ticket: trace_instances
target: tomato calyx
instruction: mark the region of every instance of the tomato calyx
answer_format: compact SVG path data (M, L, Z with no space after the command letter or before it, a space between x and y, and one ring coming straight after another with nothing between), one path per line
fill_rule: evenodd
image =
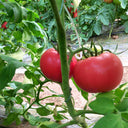
M84 46L80 46L82 47L78 50L77 50L76 54L75 54L77 59L79 59L77 60L81 59L79 60L87 58L94 56L97 56L101 54L106 51L110 52L110 53L112 52L108 49L103 49L102 45L98 44L99 45L95 44L92 40L91 44L88 44Z

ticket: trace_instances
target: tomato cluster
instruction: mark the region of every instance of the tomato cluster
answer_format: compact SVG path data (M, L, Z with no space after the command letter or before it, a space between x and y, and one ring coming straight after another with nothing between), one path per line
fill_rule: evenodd
M6 24L7 26L7 22L4 22L1 27L1 28L6 29L7 29Z
M79 61L78 62L74 56L70 64L70 67L69 78L73 77L77 85L83 90L87 92L94 93L102 92L106 92L111 90L117 87L121 80L123 75L123 68L122 64L120 60L115 54L108 52L103 52L103 53L97 56L93 56ZM47 50L46 50L41 57L40 62L40 66L41 70L46 77L56 82L62 82L61 67L60 54L59 56L59 52L52 48Z
M73 3L71 3L71 7L68 7L68 10L71 15L73 15L73 18L75 18L79 15L78 14L77 8L74 12L72 7L73 5Z

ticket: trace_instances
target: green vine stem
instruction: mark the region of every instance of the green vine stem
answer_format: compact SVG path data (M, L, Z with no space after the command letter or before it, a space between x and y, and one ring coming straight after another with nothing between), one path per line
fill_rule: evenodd
M71 121L60 125L56 128L62 128L70 125L77 124L77 122L73 120Z
M62 79L62 82L61 87L64 94L66 104L67 104L69 114L70 114L72 118L75 118L75 112L73 104L70 97L71 97L71 91L69 85L69 68L67 60L67 56L66 41L66 37L65 30L63 25L65 24L61 22L64 22L62 21L61 20L61 19L59 15L59 11L57 7L57 4L61 3L59 2L60 3L56 3L56 0L50 0L51 5L54 13L57 25L57 29L58 43L59 50L61 62ZM60 4L59 6L61 6Z
M70 56L69 57L68 63L70 64L71 61L73 56L78 53L84 50L86 50L91 54L89 55L93 56L93 51L90 49L83 47L78 49L77 49L71 52Z
M109 39L110 39L112 34L113 28L113 24L112 22L111 27L109 34Z
M37 104L40 100L39 101L39 97L41 90L42 86L50 80L47 79L41 83L38 89L38 91L36 97L36 98L29 106L23 113L22 115L24 115L24 118L26 113L32 106L32 105L36 103L37 101Z
M64 0L61 1L61 2L57 0L50 0L51 5L53 10L57 25L57 29L58 43L60 57L61 63L62 80L62 82L61 86L64 96L66 104L67 104L68 112L73 119L77 124L82 124L80 125L84 128L88 128L87 124L83 118L81 119L80 117L76 116L76 112L74 108L73 103L71 99L71 90L69 86L69 66L67 58L67 51L66 36L65 32L64 21L62 17L60 15L62 14L63 16L63 11L59 16L59 11L57 7L59 6L62 7ZM70 125L69 123L68 125Z

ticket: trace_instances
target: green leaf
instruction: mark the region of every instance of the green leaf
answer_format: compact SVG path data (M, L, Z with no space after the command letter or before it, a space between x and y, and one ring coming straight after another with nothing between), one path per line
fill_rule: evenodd
M7 84L7 83L11 81L15 73L16 68L15 68L13 64L9 64L3 68L0 72L0 90L2 90Z
M96 21L96 23L94 27L94 32L98 35L100 35L102 29L102 25L100 21Z
M40 128L57 128L55 127L59 126L59 124L55 122L50 121L47 121L43 122L40 126Z
M0 70L0 90L4 88L7 84L8 83L11 81L15 73L15 71L17 68L25 66L26 64L23 63L17 60L6 55L2 55L1 53L0 58L6 62L8 63Z
M122 121L121 116L120 114L109 114L107 115L106 115L97 122L93 128L124 128L124 121Z
M121 6L124 10L125 9L127 4L127 0L118 0L121 2Z
M15 38L15 39L19 41L20 40L22 40L22 32L20 31L15 31L14 30L13 35Z
M16 97L16 102L17 104L21 104L23 101L23 99L19 96Z
M82 90L78 87L78 86L73 78L73 76L71 79L73 83L79 92L80 91Z
M85 100L86 99L88 102L88 92L86 92L82 90L81 89L81 94Z
M3 61L0 57L0 72L2 70L5 65L4 59Z
M13 58L6 55L0 54L0 58L5 61L9 63L7 64L12 64L14 68L17 68L22 67L26 65L25 63L21 62L18 60Z
M12 54L8 54L8 56L18 60L23 60L23 57L25 54L21 49L16 52Z
M109 92L100 93L95 97L100 98L105 98L103 97L111 99L115 97L113 91L109 91Z
M48 118L42 118L38 116L30 115L29 114L28 119L29 123L34 126L38 125L43 122L51 120Z
M124 111L128 110L128 98L124 98L120 103L116 105L117 109L120 111Z
M99 16L98 19L105 25L109 25L109 19L107 15L103 14Z
M6 101L5 101L3 96L0 95L0 105L6 105Z
M123 120L128 122L128 110L126 114L126 112L122 113L121 114Z
M114 93L115 97L114 98L114 103L118 104L118 102L119 104L125 92L125 90L121 90L120 88L117 88Z
M3 4L5 7L9 16L9 18L10 16L12 20L17 23L21 22L22 18L22 10L20 6L17 2L3 2Z
M35 21L27 21L23 20L22 23L23 23L25 28L26 28L26 31L28 28L29 32L33 33L34 36L35 34L35 36L43 38L44 36L45 34L46 36L45 30L44 32L43 27L40 23L36 23Z
M128 22L127 20L124 24L125 32L128 33Z
M33 83L33 84L38 85L39 83L40 82L36 79L40 77L41 76L30 71L25 71L25 75L28 79L32 79ZM35 76L36 76L36 77L35 78Z
M42 106L42 107L36 109L37 113L42 116L46 116L50 114L51 113L47 108Z
M33 34L28 30L24 29L24 31L22 35L22 40L25 41L30 41L31 40L31 36Z
M123 121L123 125L124 127L122 128L128 128L128 122Z
M53 115L53 116L56 121L60 121L64 119L64 116L58 113L56 114L58 115Z
M21 123L20 117L17 116L16 120L15 118L16 125L20 125Z
M3 124L8 126L9 125L11 124L18 118L18 114L16 113L11 113L7 116L6 120L5 118Z
M100 97L90 103L89 106L92 110L100 114L105 114L113 112L115 108L114 104L112 99L104 97Z

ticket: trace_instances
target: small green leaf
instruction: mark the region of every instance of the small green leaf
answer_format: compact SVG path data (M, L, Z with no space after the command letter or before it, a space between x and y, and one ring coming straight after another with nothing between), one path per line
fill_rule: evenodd
M124 127L122 128L128 128L128 122L123 121L123 125Z
M19 96L16 97L16 102L17 104L21 104L23 101L23 99Z
M103 14L99 16L98 19L105 25L109 25L109 19L107 15Z
M38 125L43 122L51 120L48 118L42 118L38 116L30 115L29 114L28 120L30 124L34 126Z
M114 93L111 91L108 92L100 93L95 97L99 98L103 98L103 97L111 99L114 98Z
M6 55L0 54L0 58L3 60L8 62L8 64L12 64L14 68L17 68L22 67L26 65L25 63L21 62L18 60L13 58Z
M16 68L15 68L13 64L9 64L3 68L0 72L0 90L2 90L6 85L7 87L7 83L11 81L15 73Z
M58 113L56 114L58 115L53 115L53 116L56 121L60 121L64 119L64 116Z
M124 122L121 118L121 115L119 114L108 114L106 115L97 122L93 128L124 128L124 127L123 124L124 126Z
M41 107L36 109L38 114L42 116L46 116L52 113L45 107Z
M31 36L32 34L29 30L25 29L24 30L24 31L22 35L22 40L25 41L30 41L31 40Z
M125 32L128 33L128 22L127 20L124 24Z
M23 57L25 54L21 49L16 52L12 54L8 54L8 56L18 60L23 60Z
M114 96L114 101L117 105L119 103L122 98L123 94L124 96L125 90L121 90L120 88L117 88L114 93L115 97Z
M50 121L47 121L43 122L40 126L40 128L57 128L58 125L59 127L59 124L55 122Z
M11 81L15 73L15 71L17 68L25 66L26 64L23 63L17 60L6 55L2 55L1 53L0 57L1 59L7 62L7 63L0 71L0 90L4 88L7 84L8 83Z
M15 118L16 124L16 125L20 125L21 123L20 117L17 116L16 120Z
M96 23L94 27L94 32L98 35L100 35L102 29L102 25L100 21L96 21Z
M126 112L122 113L121 114L123 120L128 122L128 110L126 114Z
M10 113L4 121L3 124L8 126L9 125L13 123L17 118L18 114L16 113Z
M101 114L105 114L113 112L115 108L114 104L112 99L104 97L100 97L90 103L89 106L92 110L96 112Z
M14 30L13 35L15 38L15 39L19 41L20 40L22 40L22 32L20 31L15 31Z
M88 92L86 92L82 90L81 89L81 94L85 100L86 99L88 102Z
M120 103L116 105L117 109L120 111L124 111L128 110L128 98L124 98Z
M29 35L32 34L38 37L39 37L43 38L45 34L46 37L46 34L44 30L43 31L43 26L39 23L34 22L36 21L27 21L23 20L22 22L25 28L26 28L26 32L27 34L29 29Z
M21 22L22 18L22 10L20 5L16 2L3 2L2 4L4 5L10 18L15 22L17 23Z
M0 105L6 105L6 101L5 101L3 96L0 95Z

